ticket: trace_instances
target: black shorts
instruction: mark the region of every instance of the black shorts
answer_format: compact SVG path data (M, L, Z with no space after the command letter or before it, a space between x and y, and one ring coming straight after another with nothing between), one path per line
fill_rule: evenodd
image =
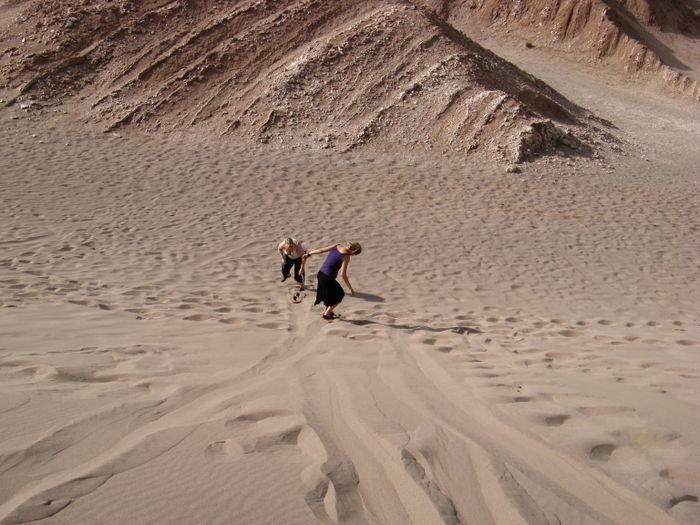
M319 271L317 275L317 287L315 305L323 302L326 307L338 305L343 300L345 293L342 287L335 278L329 276L324 273Z

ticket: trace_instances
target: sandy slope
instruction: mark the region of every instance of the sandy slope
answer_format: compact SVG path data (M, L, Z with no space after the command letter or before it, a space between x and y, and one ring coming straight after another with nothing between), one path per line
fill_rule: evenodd
M184 134L170 137L102 134L78 127L67 117L12 108L0 114L0 522L57 524L108 523L696 523L700 516L700 459L699 406L698 229L697 140L700 130L697 108L562 71L557 63L514 52L511 61L539 69L537 75L615 124L628 154L573 161L558 157L526 165L521 175L474 161L427 158L414 153L395 155L305 153ZM288 303L288 284L278 281L274 244L290 232L315 246L352 237L363 242L365 252L351 262L350 275L360 294L342 303L343 320L325 324L309 297L299 306Z

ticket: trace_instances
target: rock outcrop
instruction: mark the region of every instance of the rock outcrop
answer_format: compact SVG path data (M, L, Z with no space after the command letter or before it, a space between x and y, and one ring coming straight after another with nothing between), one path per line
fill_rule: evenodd
M416 0L425 7L433 10L456 27L466 31L467 26L484 29L492 35L501 35L507 31L539 46L547 46L563 50L575 60L587 59L599 63L603 62L617 64L629 74L659 78L669 87L700 101L700 60L698 56L700 29L700 7L689 0L429 0Z
M153 131L191 128L250 137L260 141L346 150L367 144L382 148L419 147L448 152L483 152L502 160L521 161L561 147L573 153L587 152L598 123L590 115L542 82L475 43L451 25L438 11L408 1L278 0L235 1L197 0L43 1L29 0L13 3L11 24L7 5L1 40L0 80L9 99L32 97L54 103L70 101L87 117L111 129L130 125Z

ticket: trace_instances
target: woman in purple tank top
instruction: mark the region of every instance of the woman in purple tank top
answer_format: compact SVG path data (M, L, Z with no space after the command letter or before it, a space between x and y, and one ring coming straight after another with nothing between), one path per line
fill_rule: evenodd
M355 292L347 276L347 269L350 257L361 253L362 247L358 242L350 242L346 244L334 244L321 248L308 251L308 254L303 256L302 269L302 274L304 273L306 261L310 255L328 252L328 255L317 275L318 280L315 304L323 302L326 307L323 313L323 319L331 320L337 317L334 310L344 297L345 293L342 287L336 279L339 271L352 296Z

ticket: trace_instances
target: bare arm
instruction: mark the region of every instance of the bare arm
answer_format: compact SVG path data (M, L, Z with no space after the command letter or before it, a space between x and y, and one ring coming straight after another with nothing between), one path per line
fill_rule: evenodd
M284 264L285 260L284 255L284 242L282 242L278 245L277 250L281 258L281 260Z
M303 261L307 260L305 259L312 255L327 252L337 246L337 244L333 244L322 248L312 249L314 250L309 250L303 257Z
M327 252L334 248L338 244L333 244L322 248L312 249L314 250L309 250L308 255L323 253Z
M344 256L340 271L342 279L343 279L350 291L350 294L354 296L355 295L355 291L351 284L347 275L347 269L349 265L350 255Z

